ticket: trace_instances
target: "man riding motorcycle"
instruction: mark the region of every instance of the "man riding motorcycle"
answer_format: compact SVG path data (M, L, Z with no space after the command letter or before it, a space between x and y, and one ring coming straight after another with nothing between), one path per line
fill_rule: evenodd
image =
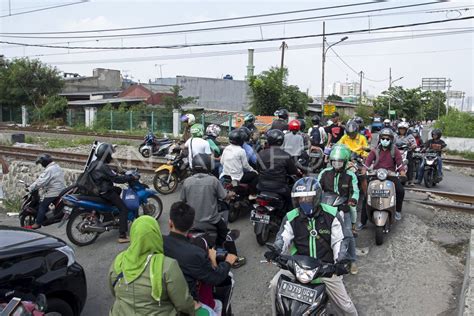
M299 134L303 137L304 143L304 150L306 153L309 149L311 144L311 141L309 135L305 132L306 128L306 123L304 119L298 119L298 120L300 123L300 130Z
M331 116L332 124L331 124L327 127L326 128L326 132L328 136L328 138L327 147L331 147L334 143L335 144L343 137L345 129L340 119L339 113L338 112L334 112Z
M290 132L285 134L284 141L282 147L288 154L295 158L299 158L304 151L304 140L301 134L299 134L300 128L300 122L296 119L289 122L288 127Z
M258 130L254 123L255 123L256 119L254 114L250 113L244 117L244 122L243 126L244 126L250 130L252 134L253 133L258 132Z
M354 118L354 120L359 126L359 133L365 136L369 145L370 145L372 138L372 134L370 130L364 126L364 122L362 118L358 116Z
M437 161L438 178L441 180L443 178L442 167L442 163L441 154L443 150L447 145L443 140L441 140L442 133L440 129L434 129L431 133L432 138L423 144L423 150L427 150L436 152L440 158ZM424 160L420 165L417 173L418 177L416 183L416 184L420 184L423 178L424 164Z
M415 138L412 134L408 134L409 124L402 121L397 125L398 132L396 141L405 143L410 147L407 153L408 167L408 177L407 175L408 184L412 185L413 179L413 170L414 166L413 155L413 150L417 147L417 143Z
M54 202L65 188L64 172L60 166L53 161L52 157L48 154L41 154L35 161L36 164L41 164L42 167L45 168L36 181L35 181L29 186L28 191L31 192L38 189L43 189L44 191L43 199L39 205L35 224L26 228L37 229L41 227L50 204Z
M330 167L322 170L319 175L318 179L321 185L323 192L327 192L334 193L342 197L346 197L349 205L342 205L338 210L344 212L343 225L344 235L348 240L348 258L351 262L351 274L357 274L358 269L355 263L356 257L356 252L355 241L353 233L357 219L357 212L356 207L359 197L358 177L351 171L346 169L347 164L350 159L351 151L344 145L336 144L332 149L330 156Z
M192 164L193 157L200 153L204 154L211 155L211 148L208 141L207 141L202 138L204 135L204 128L202 124L196 124L192 125L190 131L192 137L188 139L184 145L188 152L188 161L191 168Z
M357 311L346 290L341 275L347 273L346 265L339 261L346 255L341 252L341 244L344 237L342 225L337 217L337 208L320 204L322 196L322 188L315 177L306 177L297 181L294 185L291 193L294 209L286 214L276 238L274 245L278 252L283 253L289 252L293 255L300 255L309 256L331 264L336 263L336 275L330 278L320 278L325 283L327 292L334 304L343 311L345 315L358 315ZM272 302L272 315L276 315L275 296L278 280L281 274L293 278L292 274L285 270L280 270L274 277L270 283L270 287ZM272 260L275 255L274 251L265 252L266 259Z
M279 118L273 121L271 126L270 129L278 129L282 131L284 131L288 130L288 119L289 115L288 110L284 109L280 109L274 112L275 117L276 116L279 116L277 117Z
M288 209L291 207L291 191L288 185L287 175L292 176L292 175L297 176L299 172L295 165L294 161L288 153L281 149L284 139L284 134L281 130L275 129L271 129L266 133L268 148L264 149L258 153L258 162L257 169L259 172L259 179L257 187L259 191L268 191L280 194L285 199L285 208Z
M253 148L250 144L251 131L250 131L247 127L243 126L239 128L239 130L242 134L244 141L242 148L245 150L248 161L250 165L254 168L256 168L257 161L257 157L255 152Z
M368 156L368 154L366 151L369 147L367 140L364 135L359 134L359 126L354 120L350 120L346 126L346 134L340 139L338 143L341 144L346 145L351 151L364 158Z

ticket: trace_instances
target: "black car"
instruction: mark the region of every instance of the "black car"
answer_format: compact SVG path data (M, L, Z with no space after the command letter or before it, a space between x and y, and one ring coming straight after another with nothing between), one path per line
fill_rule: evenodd
M82 266L75 261L74 251L62 240L50 235L20 228L0 225L0 292L15 291L15 295L27 300L32 300L40 294L46 295L47 299L48 312L57 312L64 316L70 316L80 315L86 301L87 291L85 274Z

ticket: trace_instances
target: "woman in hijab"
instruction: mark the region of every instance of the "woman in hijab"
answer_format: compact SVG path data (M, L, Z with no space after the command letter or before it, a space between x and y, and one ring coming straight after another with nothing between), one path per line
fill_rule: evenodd
M181 312L193 316L195 312L195 305L192 297L189 292L187 284L177 262L173 259L163 256L163 238L157 221L150 216L141 216L132 223L130 235L131 242L127 250L120 253L115 259L109 271L109 283L115 299L110 315L115 316L129 316L148 315L152 316L163 315L176 315Z

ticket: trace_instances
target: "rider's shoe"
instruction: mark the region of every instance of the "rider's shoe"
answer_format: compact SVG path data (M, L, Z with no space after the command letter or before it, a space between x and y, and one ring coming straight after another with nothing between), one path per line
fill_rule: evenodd
M354 275L358 274L358 268L355 262L352 262L350 268L350 274Z
M402 218L401 212L397 212L396 210L395 215L395 219L398 221L400 221Z
M232 266L233 269L235 269L239 268L244 265L246 264L246 258L244 257L238 256L237 259Z
M357 232L358 231L365 229L367 224L365 224L359 223L356 228Z
M129 243L130 241L129 237L126 236L128 235L120 235L118 239L118 243Z

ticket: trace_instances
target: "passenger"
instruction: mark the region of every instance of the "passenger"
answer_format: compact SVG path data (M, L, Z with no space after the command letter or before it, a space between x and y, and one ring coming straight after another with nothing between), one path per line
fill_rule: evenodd
M369 145L371 144L372 136L371 130L365 127L363 119L360 117L355 117L354 120L359 126L359 130L360 134L364 135L366 138Z
M183 273L188 285L192 297L197 301L199 300L199 294L197 288L197 282L199 281L205 284L214 285L218 285L225 281L230 271L231 267L237 259L237 256L229 253L226 257L224 262L220 262L216 267L212 266L211 262L216 262L216 250L210 248L208 254L202 249L191 243L187 237L187 233L192 226L194 221L195 212L192 207L183 202L176 202L171 206L169 223L170 233L168 236L164 236L164 254L169 257L176 259ZM198 309L196 314L203 312L211 308L203 306Z
M333 303L347 315L359 315L345 288L341 274L347 273L345 266L338 261L344 255L341 251L341 243L344 237L342 225L337 217L337 208L320 204L322 196L322 189L316 178L306 177L297 181L294 185L291 193L294 209L287 213L282 223L274 244L276 249L281 253L288 253L291 249L291 254L309 256L319 259L324 263L336 264L337 275L330 278L320 278L326 285L326 290ZM270 288L272 303L272 315L276 315L275 300L278 279L282 274L293 279L293 274L285 270L280 270L274 277L270 283ZM274 255L272 251L265 253L265 257L271 260Z
M29 186L28 191L31 192L38 189L43 189L44 193L42 201L39 203L37 215L35 223L31 226L27 226L26 228L35 229L39 229L43 223L50 204L54 202L65 188L66 188L64 176L64 172L60 166L53 161L52 157L48 154L41 154L35 161L36 164L41 164L44 170L37 179Z
M188 152L188 160L190 168L192 168L192 161L195 156L199 154L204 154L211 155L211 150L210 146L208 142L202 138L204 135L204 127L200 124L194 124L190 130L192 137L188 139L184 145Z
M273 121L271 126L270 129L278 129L284 132L288 130L288 119L289 115L288 110L284 109L280 109L274 112L275 117L276 116L279 116L277 117L279 118Z
M340 139L338 143L345 145L353 152L358 155L364 158L368 156L367 150L369 150L369 146L367 140L364 136L359 133L359 126L354 120L350 120L346 126L346 134Z
M338 112L334 112L331 116L332 120L332 124L331 124L327 127L326 128L326 132L328 136L328 138L327 147L331 147L334 143L335 144L343 137L345 130L344 126L343 126Z
M310 148L311 142L309 135L306 132L306 123L304 119L298 119L298 120L300 123L300 130L299 134L303 137L304 149L305 152L308 152Z
M242 135L244 142L242 146L246 153L247 159L249 163L254 169L256 168L257 160L257 156L253 148L250 144L251 131L250 131L247 127L243 126L239 128L239 130L242 134Z
M131 242L128 248L116 257L109 271L109 285L115 300L110 313L111 316L136 315L176 315L181 312L190 315L195 315L195 306L199 307L193 300L182 272L176 260L170 258L164 255L163 246L163 240L159 226L156 220L150 216L144 215L137 218L131 226Z
M218 178L222 168L222 166L220 162L220 158L222 154L222 150L220 144L216 138L220 135L221 129L218 125L214 124L210 124L206 129L206 139L209 144L212 154L213 161L212 172L214 176Z
M297 120L293 120L288 123L288 128L290 132L285 134L284 141L282 147L282 149L295 159L300 157L304 151L304 140L301 134L299 133L300 129L300 122Z
M417 147L417 143L415 138L412 134L408 134L409 124L406 122L400 122L397 127L398 129L397 142L401 142L405 143L410 147L407 153L408 167L407 174L408 185L413 185L413 175L414 171L413 150Z
M311 119L313 126L308 130L308 134L310 138L312 146L316 146L322 148L320 149L324 149L325 143L326 145L327 135L325 129L320 124L320 118L318 115L314 115Z
M435 152L438 154L439 158L437 161L438 165L437 164L438 178L441 181L443 177L442 168L442 162L441 155L442 151L446 148L447 144L441 139L442 133L440 129L434 129L431 133L432 139L428 140L423 146L424 150ZM416 184L420 184L422 180L424 172L424 159L419 167L418 172L418 176Z

